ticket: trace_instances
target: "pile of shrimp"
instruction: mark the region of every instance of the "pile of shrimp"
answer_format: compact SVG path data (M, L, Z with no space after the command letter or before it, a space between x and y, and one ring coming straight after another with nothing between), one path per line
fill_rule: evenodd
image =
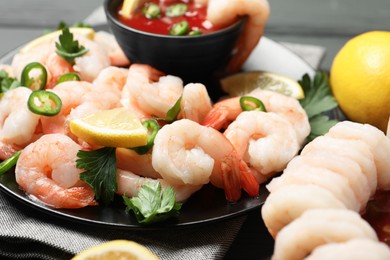
M153 148L147 153L142 155L126 148L116 148L118 195L135 196L144 182L160 182L163 187L170 186L175 190L177 201L183 202L208 183L224 190L227 201L234 202L241 198L243 189L249 196L256 197L259 193L260 184L284 168L288 161L296 155L310 130L307 116L297 100L273 92L258 90L250 94L261 99L269 112L237 112L237 105L240 110L238 97L213 104L204 85L199 83L185 83L178 77L165 74L148 65L142 64L130 64L111 34L97 32L94 39L88 39L84 35L74 34L75 39L89 51L76 59L73 66L55 53L55 42L59 39L53 39L31 49L27 52L19 52L13 58L11 64L0 66L12 76L20 80L21 71L30 62L40 62L48 72L46 91L54 92L62 101L60 113L54 116L45 116L32 113L26 105L32 90L20 87L6 91L0 101L0 159L7 159L18 151L22 151L15 167L15 178L21 189L33 198L55 208L76 208L97 205L92 189L78 177L82 171L76 167L77 154L78 150L91 150L100 148L81 139L70 132L69 121L95 112L120 107L127 109L143 120L151 118L164 118L180 98L180 112L176 121L162 124L155 138ZM69 72L76 72L81 80L58 82L59 76ZM258 12L251 12L249 16L249 28Z
M390 190L390 131L386 135L374 126L347 121L343 121L336 124L323 136L318 137L304 147L299 155L290 161L281 176L275 178L266 186L270 193L265 202L261 211L264 222L270 233L275 239L275 247L272 259L334 259L390 259L390 250L387 245L379 241L374 229L359 215L364 213L368 202L373 196L377 190Z

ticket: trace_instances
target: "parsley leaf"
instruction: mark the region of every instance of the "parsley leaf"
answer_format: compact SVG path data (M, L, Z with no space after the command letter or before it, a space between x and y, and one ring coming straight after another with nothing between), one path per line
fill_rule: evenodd
M78 41L74 39L73 35L70 31L68 27L66 27L62 29L62 33L59 37L59 42L56 42L56 49L57 47L56 53L67 61L69 64L74 65L74 62L75 58L79 57L87 53L89 51L84 46L80 46Z
M167 187L162 190L160 182L146 182L141 188L138 192L138 197L129 198L124 195L123 196L124 201L127 207L127 211L134 211L137 221L144 224L149 224L165 220L171 217L178 215L182 205L183 204L175 202L175 193L172 187Z
M117 169L116 164L116 148L105 147L95 150L89 151L85 151L81 150L77 153L78 159L76 160L76 164L77 168L86 170L80 174L80 179L88 183L93 189L97 200L101 199L104 204L108 204L109 202L113 201L115 193L117 190L117 184L116 173Z
M331 92L330 87L329 78L327 73L323 71L317 71L313 79L310 78L308 74L305 74L299 82L302 87L305 94L304 98L300 100L300 103L305 110L308 116L311 128L311 132L308 138L308 142L312 140L316 137L324 134L328 132L329 128L336 124L338 120L331 119L325 113L337 107L338 105L336 101Z
M21 85L19 81L16 78L10 77L8 73L4 70L0 70L0 93L3 93L7 91L15 88L20 86Z

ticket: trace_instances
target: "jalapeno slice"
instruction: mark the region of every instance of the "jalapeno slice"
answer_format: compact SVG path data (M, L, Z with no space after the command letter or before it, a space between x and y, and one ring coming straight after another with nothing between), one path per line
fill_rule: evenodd
M27 64L24 68L21 75L21 85L31 89L32 90L40 90L45 88L47 81L47 71L46 69L41 63L37 62L34 62Z
M240 105L243 111L251 111L253 110L266 112L266 109L262 101L254 97L250 96L244 96L240 98Z
M198 29L196 30L192 30L189 34L189 36L193 36L202 35L203 34L202 30Z
M160 16L161 10L159 6L155 4L150 3L146 3L143 9L143 14L144 14L146 18L151 19L158 18Z
M15 166L20 155L21 151L16 151L12 156L0 163L0 176L9 170L14 166Z
M160 127L157 121L153 119L148 119L150 120L146 120L142 123L145 128L147 129L148 133L147 143L146 145L133 148L131 148L139 154L146 154L152 147L153 146L156 135L160 128Z
M42 90L36 90L38 91L33 91L30 95L28 100L28 104L27 104L30 111L36 114L47 116L52 116L57 115L60 111L62 106L62 102L60 98L53 92Z
M187 34L189 30L189 23L186 21L180 21L182 22L175 23L171 28L169 31L169 34L175 36L182 36Z
M186 4L182 3L176 3L178 4L174 4L168 7L165 12L166 16L171 17L176 17L184 15L187 12L188 8Z
M80 81L80 77L77 73L71 72L64 74L60 76L57 82L57 84L59 84L66 81Z

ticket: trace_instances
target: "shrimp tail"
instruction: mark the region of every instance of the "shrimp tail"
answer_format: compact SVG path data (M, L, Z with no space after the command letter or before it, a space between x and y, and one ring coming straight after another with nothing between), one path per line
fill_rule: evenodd
M205 126L211 127L217 130L219 130L225 128L228 124L227 120L228 122L229 111L223 107L218 107L220 108L215 108L211 109L207 115L205 117L201 124Z
M249 196L254 197L258 195L259 195L260 186L258 182L251 172L253 172L251 170L246 163L242 160L240 160L239 165L240 175L241 173L240 184L241 186Z
M235 158L227 158L227 161L223 162L221 166L222 171L223 183L224 190L226 198L229 202L234 202L238 201L241 197L241 188L240 181L239 168L237 163L236 162Z
M67 190L68 192L67 202L64 202L65 207L67 204L68 208L81 208L87 206L96 206L97 204L98 203L94 200L95 195L93 191L90 187L74 187L72 188Z

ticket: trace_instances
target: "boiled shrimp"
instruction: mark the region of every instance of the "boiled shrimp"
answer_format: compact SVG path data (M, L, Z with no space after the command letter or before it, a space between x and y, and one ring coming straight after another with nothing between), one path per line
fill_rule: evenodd
M338 123L330 129L327 135L332 137L345 139L360 140L366 143L369 147L371 151L374 156L374 159L377 170L378 188L386 190L390 188L390 139L380 130L375 127L368 124L362 124L349 121L344 121Z
M121 48L113 35L107 32L103 31L99 31L95 33L94 40L107 54L110 60L110 64L113 66L121 66L119 67L127 66L131 63Z
M335 208L346 209L345 205L328 190L319 186L312 184L292 184L276 191L270 193L262 207L261 214L264 222L270 234L275 238L280 230L304 213L306 210L317 208Z
M326 151L319 151L317 152L313 152L309 154L303 155L298 156L291 160L286 169L286 171L292 170L296 171L302 169L301 167L305 165L327 169L346 178L356 197L361 205L360 212L364 212L368 201L371 197L371 192L368 180L362 172L361 168L356 162L349 158L339 156Z
M360 166L362 173L366 176L370 190L370 197L373 196L377 189L377 171L373 156L367 144L360 140L351 140L335 138L325 135L316 138L304 147L301 152L301 155L308 155L322 151L332 154L336 155L342 158L347 158L351 159L356 162Z
M50 90L59 96L62 101L62 105L60 113L55 116L49 117L42 117L41 119L43 131L45 133L61 133L73 137L69 129L69 122L73 119L79 118L100 110L104 110L114 108L119 105L120 96L119 92L112 91L108 88L103 87L99 88L91 83L84 81L67 81L57 85L56 87Z
M94 198L94 192L87 184L81 181L79 177L81 170L76 167L77 152L82 148L67 136L59 134L50 134L43 136L23 149L21 153L15 169L15 175L16 181L19 185L26 193L51 207L58 208L79 208L91 205L96 205Z
M206 87L202 84L198 83L190 83L185 85L183 90L181 102L181 110L179 118L185 118L199 123L202 122L211 109L212 107L212 103L207 91Z
M30 89L23 87L20 87L7 91L0 100L0 159L4 160L8 158L17 151L23 148L32 141L37 139L36 130L39 123L40 116L31 112L27 106L28 99L32 91Z
M276 173L282 171L290 160L297 154L300 147L295 133L289 122L285 119L274 113L270 112L250 111L240 113L236 120L231 123L225 131L224 134L236 150L239 157L243 159L257 174L255 176L259 183L264 182ZM273 149L278 146L277 150Z
M297 135L299 144L302 145L310 132L310 124L306 113L297 99L272 91L264 90L258 88L247 94L246 96L251 96L261 100L268 112L273 112L288 120L291 124ZM204 125L210 126L219 129L223 128L230 124L242 111L239 101L240 97L235 97L223 100L214 104L213 109L208 114L202 123Z
M187 200L192 194L200 189L204 185L172 185L162 179L156 179L143 177L128 171L123 170L118 168L117 173L117 180L118 188L116 192L118 194L121 196L125 195L127 197L133 197L137 196L138 192L142 185L148 182L155 182L153 183L159 182L163 189L169 186L172 187L175 193L175 197L177 202L183 202Z
M325 260L342 259L365 260L369 259L372 260L385 260L390 259L390 248L385 243L365 238L355 238L357 239L352 239L345 242L337 243L330 243L322 245L314 249L313 252L304 260Z
M138 64L132 64L129 69L127 81L123 89L121 102L124 107L131 109L146 117L155 116L164 118L169 110L173 107L182 94L183 90L183 81L178 77L170 75L164 76L163 73L155 69L148 65Z
M214 25L224 27L233 24L240 17L247 16L247 20L241 36L240 36L236 45L236 50L228 66L228 72L237 72L241 67L256 46L259 42L269 17L270 8L267 0L237 0L233 1L219 0L196 0L197 3L203 5L207 3L207 20L211 22Z
M257 194L259 189L259 184L248 172L240 169L244 163L239 159L233 146L224 135L215 129L203 126L193 121L186 119L181 119L169 125L162 127L156 136L152 154L152 164L154 168L168 183L176 185L190 184L191 185L203 185L210 182L217 187L224 189L227 200L232 201L237 201L241 195L241 187L253 196Z
M272 259L284 260L285 259L292 260L297 259L302 259L307 256L317 247L326 243L339 242L344 242L353 239L362 238L369 239L373 241L378 241L377 235L372 227L357 213L353 211L344 209L312 209L303 213L300 217L296 219L280 231L276 237L275 242L274 253Z

